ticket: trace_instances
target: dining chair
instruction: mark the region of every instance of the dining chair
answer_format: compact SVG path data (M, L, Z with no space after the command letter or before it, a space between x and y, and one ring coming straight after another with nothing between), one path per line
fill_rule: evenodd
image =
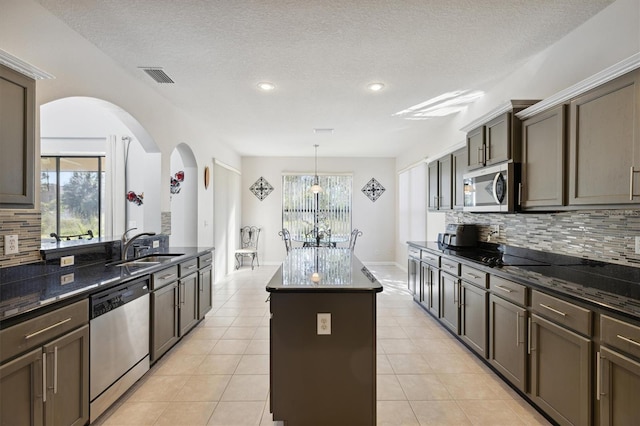
M282 237L285 245L286 252L289 253L292 247L290 232L285 228L284 228L277 234Z
M239 269L243 264L244 257L251 257L251 267L254 268L254 259L259 267L258 250L258 241L261 228L254 226L245 226L240 228L241 242L241 248L235 251L236 265L236 269Z
M353 229L350 236L349 245L349 250L354 251L355 246L357 238L363 234L362 231L361 231L356 228L354 229Z

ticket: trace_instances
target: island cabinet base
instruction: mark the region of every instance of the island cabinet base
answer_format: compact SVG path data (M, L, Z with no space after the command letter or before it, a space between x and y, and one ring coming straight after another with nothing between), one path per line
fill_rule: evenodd
M306 425L376 425L376 294L372 292L271 292L270 351L271 409L274 421L284 421L287 426ZM318 334L318 313L331 313L330 334Z

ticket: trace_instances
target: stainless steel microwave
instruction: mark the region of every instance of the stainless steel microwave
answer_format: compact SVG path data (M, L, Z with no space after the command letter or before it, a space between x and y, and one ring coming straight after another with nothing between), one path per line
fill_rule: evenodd
M516 163L511 162L483 168L467 173L463 175L464 187L464 211L481 212L514 212L519 209L519 205L517 195L518 182L520 177L520 165Z

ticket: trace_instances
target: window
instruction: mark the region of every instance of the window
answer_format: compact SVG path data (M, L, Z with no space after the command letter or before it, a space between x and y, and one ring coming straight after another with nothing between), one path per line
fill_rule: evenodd
M314 176L308 175L283 175L283 228L287 228L290 232L292 239L299 240L307 236L313 235L315 219L317 213L318 232L329 233L333 236L342 236L348 239L351 229L352 176L348 175L327 175L319 176L319 183L324 191L316 195L309 191L314 182Z
M96 238L103 235L105 222L103 202L105 191L105 181L104 177L105 161L104 157L78 157L44 156L41 159L41 210L42 220L41 225L42 241L56 241L50 234L54 233L63 239L77 239L80 235L85 239L90 230Z

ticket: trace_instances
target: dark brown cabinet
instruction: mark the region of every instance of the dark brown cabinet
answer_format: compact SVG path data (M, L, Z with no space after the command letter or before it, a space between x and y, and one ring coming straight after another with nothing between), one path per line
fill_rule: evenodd
M450 154L442 157L429 163L428 170L429 183L428 206L429 210L449 210L453 208L453 168L452 157Z
M568 205L635 204L639 202L640 186L640 117L640 70L636 70L596 88L572 100L570 104L569 153L568 182Z
M460 295L461 291L460 286L460 280L458 277L445 272L441 270L440 277L440 317L443 324L452 330L455 334L459 334L460 303Z
M522 122L515 114L537 102L532 100L513 100L501 108L502 113L489 119L482 125L470 130L467 134L466 144L467 164L469 170L475 169L508 161L521 162L521 152Z
M212 288L213 270L211 266L207 266L199 271L198 284L198 319L203 319L208 312L212 310Z
M531 117L523 122L522 155L520 204L523 209L532 209L557 208L565 205L564 194L565 182L564 177L566 126L566 105L562 105Z
M462 210L464 206L464 185L463 176L467 169L467 149L462 148L452 153L452 192L453 208L457 210Z
M636 397L640 394L640 362L615 351L602 347L598 355L598 368L596 396L600 407L600 425L604 426L619 425L628 425L635 424L640 418L640 406Z
M527 371L526 367L527 357L527 310L492 294L489 298L489 361L504 377L522 391L526 391L527 381Z
M488 292L484 289L463 280L461 286L460 334L462 339L474 350L479 353L482 357L487 358L487 308Z
M178 307L179 303L178 286L177 281L175 281L159 289L155 289L151 294L151 308L152 314L151 327L151 347L150 360L153 362L157 360L175 344L179 338L179 332L178 328L179 320L179 314Z
M81 301L5 329L0 332L0 344L1 360L10 359L0 366L0 425L45 425L78 426L86 424L89 420L89 340L88 305L86 301ZM25 350L28 351L12 360L11 357Z
M0 208L34 208L35 177L34 173L35 151L35 84L34 80L0 64L0 140L2 148L2 154L0 158Z
M198 276L195 272L185 277L181 277L178 284L179 294L179 336L183 336L195 326L199 320L198 313Z
M466 140L466 146L467 168L469 170L477 169L485 165L485 126L481 126L467 133Z
M24 424L38 426L43 425L43 410L42 349L37 349L5 364L0 367L0 425L19 425Z
M563 327L532 313L530 320L531 327L530 360L531 399L557 422L562 425L591 425L591 341Z

